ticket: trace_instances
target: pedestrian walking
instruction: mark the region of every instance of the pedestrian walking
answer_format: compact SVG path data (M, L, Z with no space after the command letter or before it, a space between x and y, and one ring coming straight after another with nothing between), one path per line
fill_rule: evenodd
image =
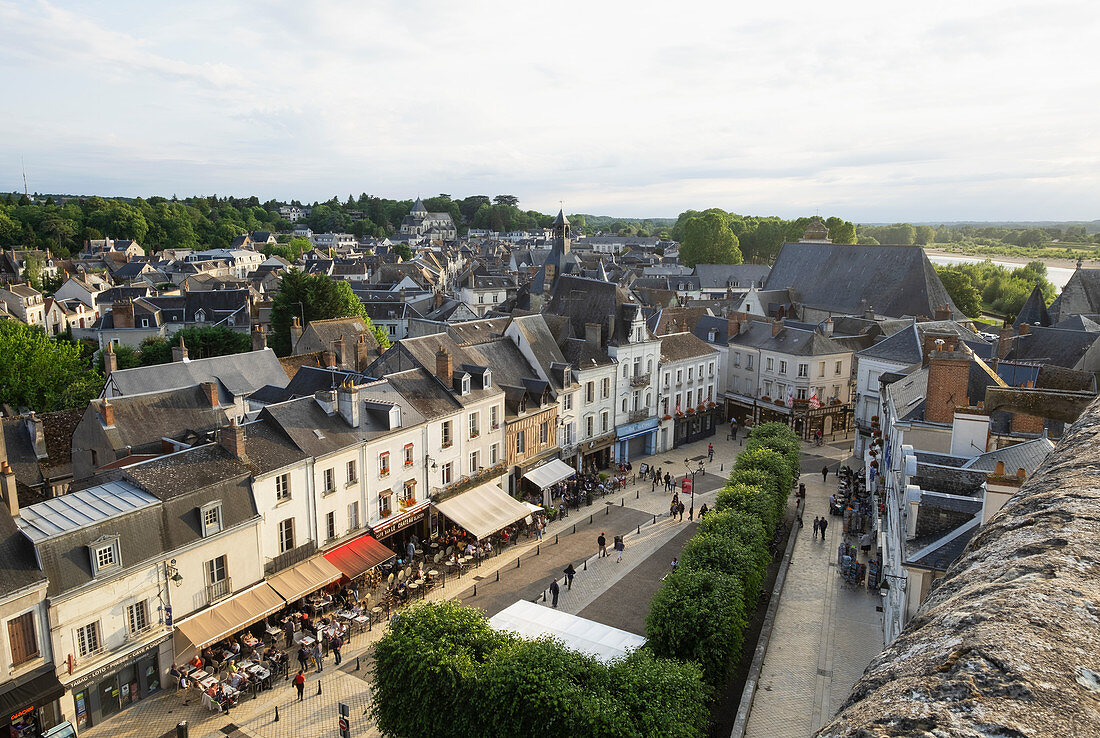
M411 562L415 555L415 545L411 539L407 542L406 547L407 561Z
M341 653L341 649L343 642L340 636L336 635L330 640L330 649L334 656L335 665L340 665L342 660Z
M678 566L679 562L677 556L672 559L671 565L671 569L674 573L675 572Z
M683 521L683 517L685 510L685 506L682 501L677 504L677 511L679 515L679 521L681 522Z
M295 632L294 627L294 621L288 618L284 628L285 636L286 640L285 647L288 650L293 647L293 637Z
M558 604L558 600L560 589L556 579L553 579L549 586L549 591L551 595L552 599L552 607L557 608Z
M625 547L624 541L622 536L615 536L614 547L617 552L617 563L621 563L622 559L623 552Z
M302 701L304 697L304 683L305 681L304 670L300 668L293 680L294 685L297 691L298 697L298 701Z
M670 503L670 512L669 514L670 518L675 516L678 508L678 504L676 500L672 500Z
M707 513L709 512L709 508L705 502L701 507L699 511L700 520L702 520Z
M828 525L828 520L823 516L820 523L820 529L821 537L824 542L825 539L826 532Z
M323 650L320 643L317 643L312 652L316 662L316 672L321 673L323 669Z
M816 515L813 524L813 538L816 540L820 527L820 518Z
M571 590L571 587L576 571L572 563L569 563L565 570L563 572L565 576L565 580L567 587L567 589Z
M708 443L708 461L713 461L714 453L713 445L712 443Z
M827 481L827 477L829 470L827 465L823 467L822 471L823 479L823 483Z
M605 533L602 531L597 540L599 553L599 557L605 557L608 555L606 549L606 540Z
M307 668L309 660L309 649L306 645L299 648L297 655L297 659L302 670Z

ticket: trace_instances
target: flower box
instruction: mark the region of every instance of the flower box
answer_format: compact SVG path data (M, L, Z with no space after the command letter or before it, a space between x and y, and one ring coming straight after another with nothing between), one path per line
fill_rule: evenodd
M672 419L672 416L668 414L665 414L662 418L662 420L667 421Z

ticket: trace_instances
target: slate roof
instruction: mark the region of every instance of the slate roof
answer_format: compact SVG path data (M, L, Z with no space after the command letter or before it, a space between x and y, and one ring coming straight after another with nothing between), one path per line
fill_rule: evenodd
M37 543L96 525L103 521L135 511L156 506L159 501L156 497L126 481L113 481L57 497L22 509L17 524L31 542Z
M1055 324L1053 327L1065 330L1074 330L1090 332L1100 332L1100 324L1084 315L1075 315L1064 319ZM1043 323L1044 327L1050 323Z
M585 336L585 324L591 322L604 322L605 317L618 315L620 304L631 302L629 294L619 285L571 275L564 275L556 281L552 297L545 309L546 312L568 317L572 325L574 336Z
M0 458L6 455L19 483L30 486L36 485L48 478L55 479L72 476L71 454L73 434L84 413L83 407L35 415L42 423L46 457L39 458L26 425L26 419L22 416L0 419L3 434L0 440Z
M705 357L712 358L719 352L712 345L687 332L661 335L661 363L665 363Z
M922 361L921 341L917 333L917 328L915 322L909 329L900 331L857 353L858 358L880 359L908 366Z
M808 306L834 312L853 314L862 312L864 304L872 306L876 314L893 317L918 316L933 317L938 306L948 304L955 317L962 318L922 248L918 246L868 246L822 243L784 243L768 277L765 289L790 288L795 289L797 301Z
M922 406L927 390L928 371L926 367L917 370L887 386L887 393L893 404L899 419L907 418Z
M552 369L552 364L565 364L566 360L541 314L512 318L512 323L522 334L544 374L550 378L556 389L561 389L560 375Z
M286 386L287 376L274 352L269 348L263 350L128 369L112 372L101 396L133 395L166 389L190 386L206 381L217 381L234 396L244 396L266 385Z
M229 404L225 398L220 398L220 410L212 409L201 386L194 385L170 390L109 398L114 411L115 425L103 429L112 447L117 450L130 446L135 452L150 447L160 448L160 439L165 437L179 439L194 433L203 433L218 427L226 422L226 408ZM98 403L92 403L85 411L81 423L101 424Z
M1046 304L1038 283L1036 284L1022 307L1013 324L1016 328L1022 323L1028 323L1034 325L1049 326L1053 322L1047 309Z
M343 338L345 346L345 351L353 351L360 335L364 335L366 341L372 349L377 350L378 344L372 332L368 330L365 321L358 317L350 317L311 321L304 330L296 347L296 351L332 351L335 340Z
M735 282L733 289L743 289L754 285L760 286L766 281L771 270L769 266L750 264L697 264L694 269L694 274L699 278L699 284L702 289L711 291L726 290L730 281Z
M784 326L777 335L773 336L771 323L764 321L751 321L737 336L732 339L731 344L749 346L757 349L798 356L814 356L847 353L846 349L829 338L815 331L792 328Z
M966 546L978 531L979 518L975 517L948 533L933 540L926 538L917 538L907 542L905 564L925 568L942 570L959 558ZM934 547L917 558L909 558L925 550L929 546Z
M1032 474L1035 470L1053 451L1055 444L1045 436L1036 439L1027 441L991 451L980 455L965 463L964 468L978 470L989 473L994 472L998 461L1003 461L1007 475L1014 475L1017 469L1023 468L1028 475Z
M1068 368L1075 368L1088 350L1100 337L1100 333L1070 330L1051 327L1033 327L1028 334L1017 337L1006 359L1049 363Z
M39 569L33 545L20 531L5 505L0 507L0 597L5 597L28 587L46 580L45 574Z
M583 370L597 366L602 366L614 363L605 348L593 344L581 338L567 338L561 346L562 353L566 360L579 370Z
M1094 268L1078 268L1074 272L1058 296L1049 307L1049 313L1053 321L1058 321L1070 316L1065 307L1067 301L1071 302L1074 312L1089 314L1100 313L1100 269ZM1084 305L1080 304L1079 298L1083 298Z
M260 415L261 419L268 419L290 438L296 446L308 455L315 457L322 457L357 444L359 440L356 429L351 428L339 413L327 414L314 397L305 397L281 403L265 406Z

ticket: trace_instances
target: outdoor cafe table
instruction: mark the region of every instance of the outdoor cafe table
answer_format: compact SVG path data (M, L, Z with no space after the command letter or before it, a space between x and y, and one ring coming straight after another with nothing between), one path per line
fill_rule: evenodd
M382 606L377 606L371 609L371 613L372 611L372 616L376 618L382 614L383 610Z
M270 624L266 624L265 630L267 634L273 637L277 637L281 635L283 631L278 627Z
M407 584L407 589L411 590L410 598L417 596L417 591L419 586L414 582Z
M358 624L361 628L369 623L369 616L365 615L359 615L354 618L354 622Z
M301 646L311 647L317 642L314 638L310 636L304 636L300 641Z
M439 574L438 570L432 569L427 572L428 574L429 579L433 579L438 578Z

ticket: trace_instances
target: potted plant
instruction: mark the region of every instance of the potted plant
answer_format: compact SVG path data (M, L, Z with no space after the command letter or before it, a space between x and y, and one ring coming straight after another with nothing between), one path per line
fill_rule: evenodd
M667 421L672 419L672 416L669 414L665 414L662 418L662 420Z

